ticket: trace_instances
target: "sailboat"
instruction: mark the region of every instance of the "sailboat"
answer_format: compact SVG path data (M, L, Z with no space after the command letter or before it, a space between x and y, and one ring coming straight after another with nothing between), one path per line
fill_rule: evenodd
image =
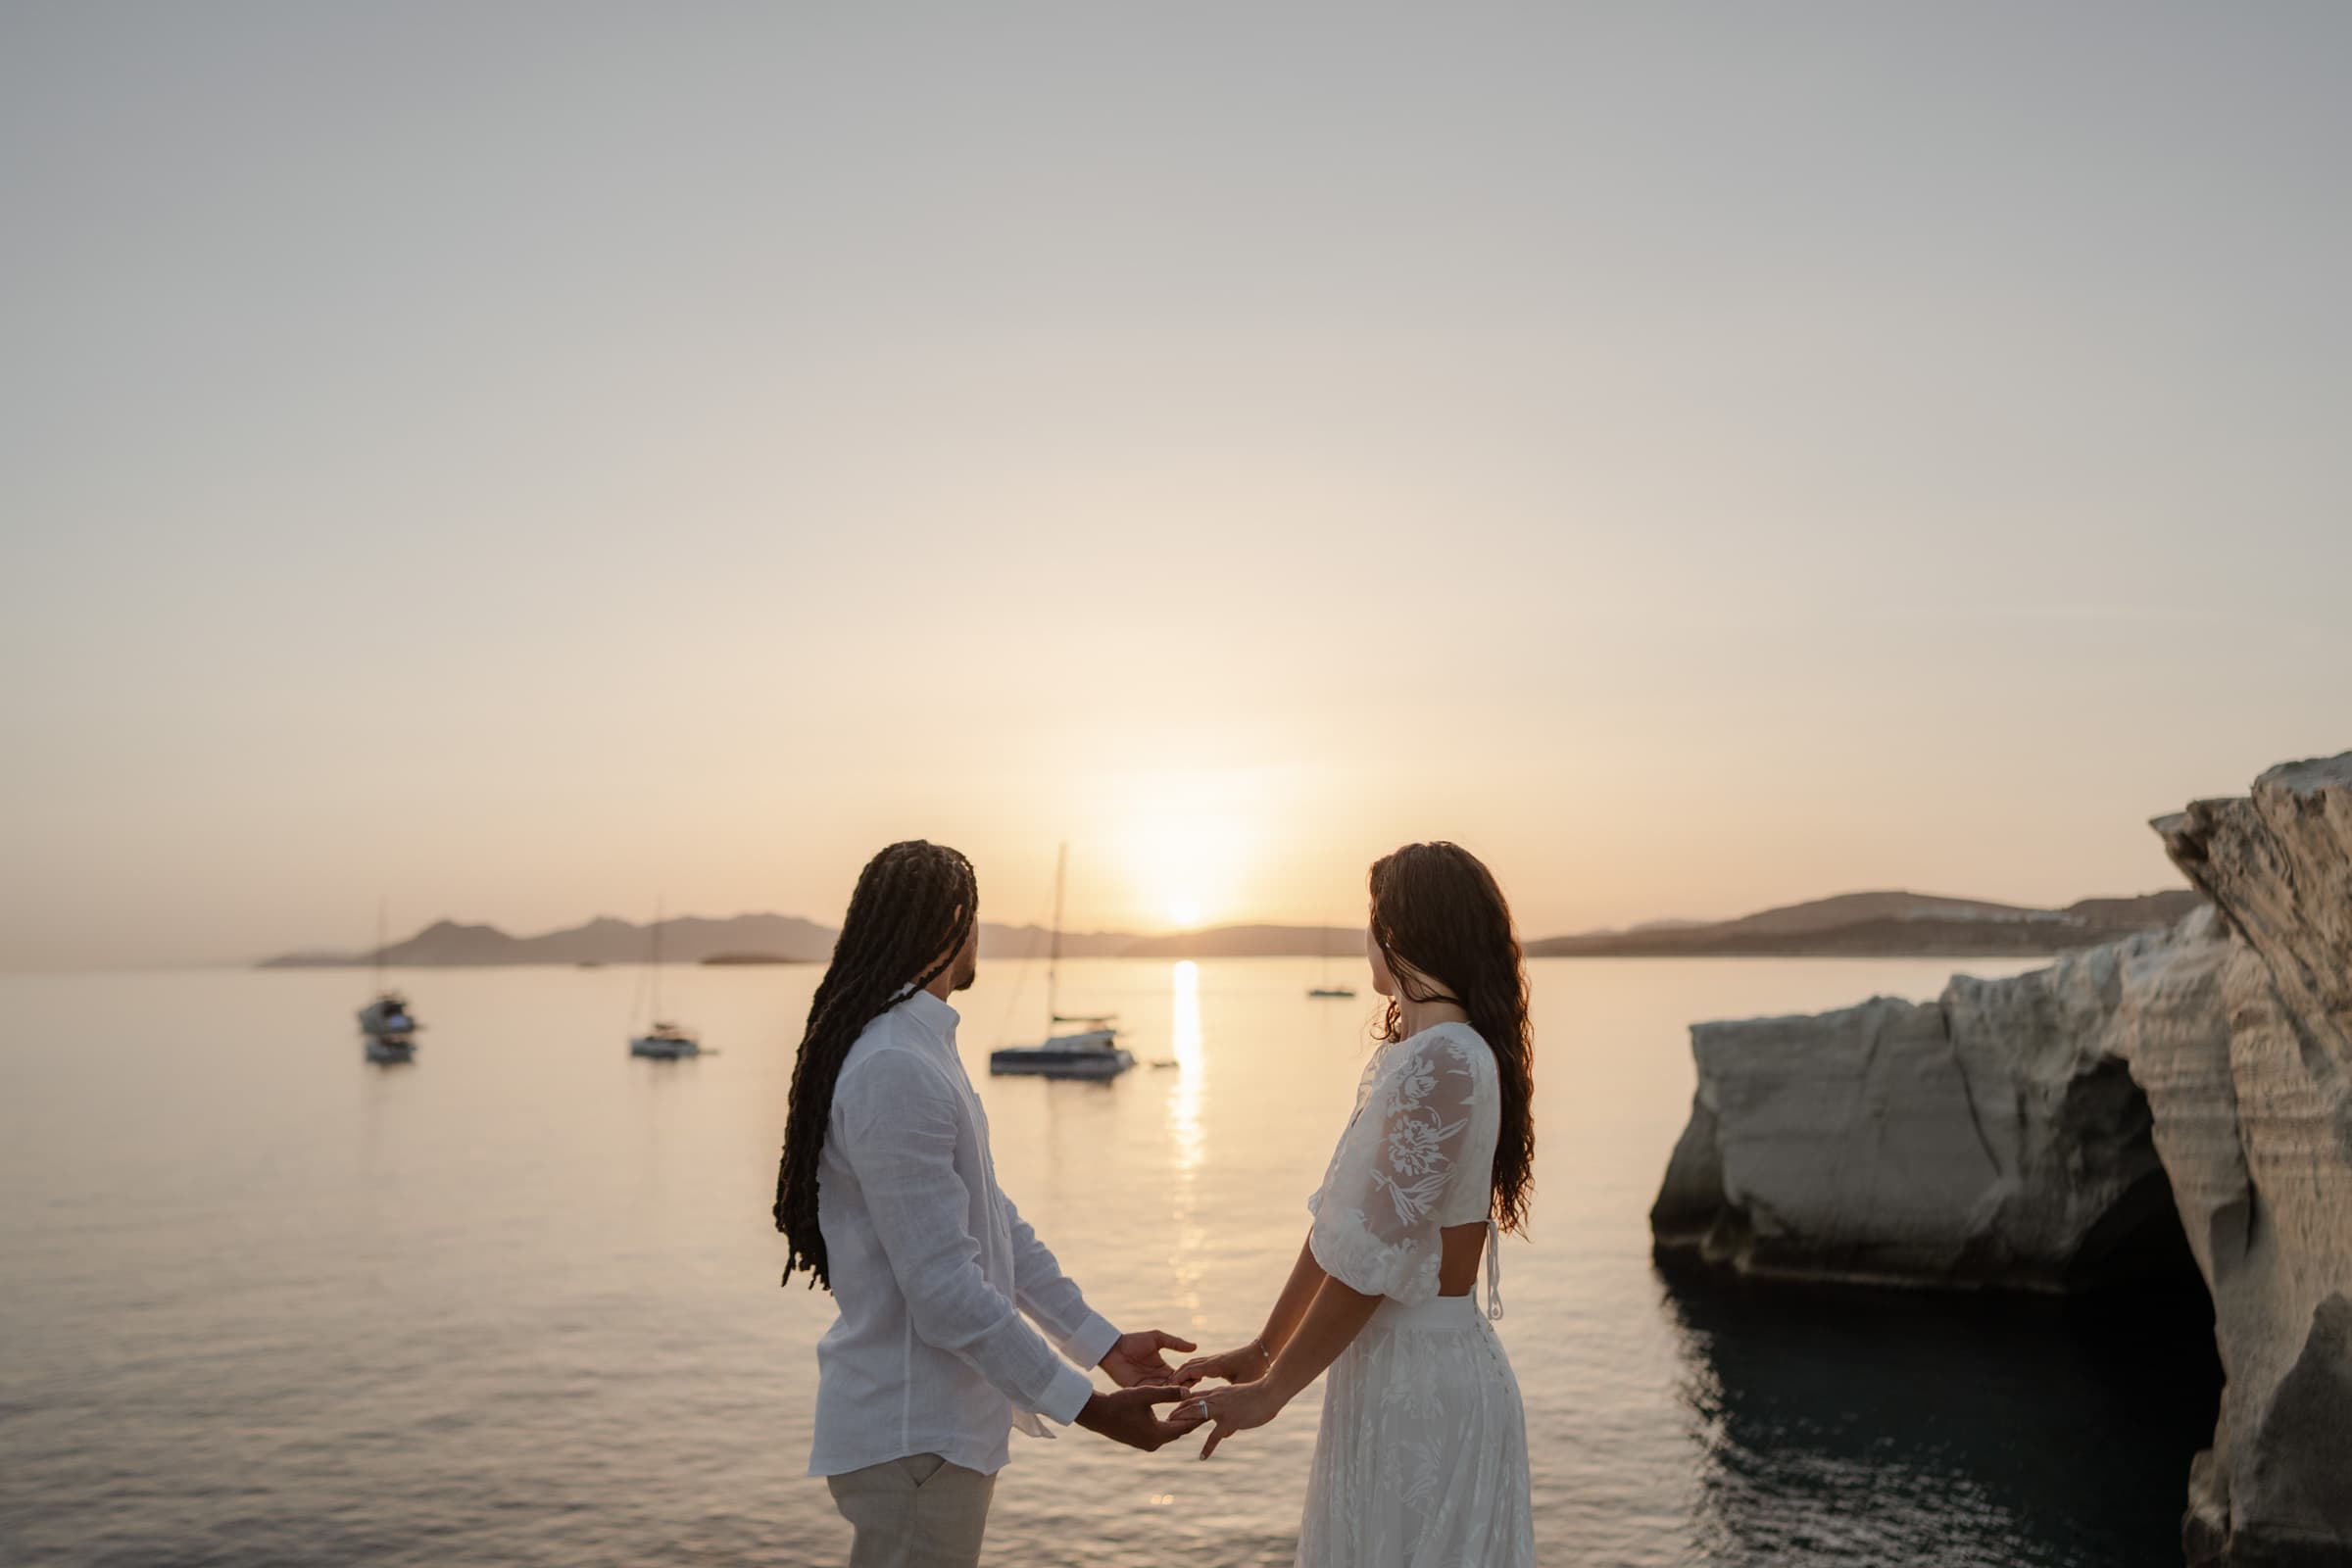
M1032 1075L1058 1078L1108 1080L1135 1065L1132 1054L1117 1045L1115 1014L1077 1015L1061 1013L1058 1004L1058 961L1063 912L1067 851L1065 842L1057 858L1054 921L1050 936L1048 979L1048 1011L1050 1024L1084 1024L1092 1027L1051 1036L1038 1046L1000 1048L991 1054L991 1075Z
M1305 993L1311 999L1353 999L1357 994L1352 987L1333 984L1330 976L1331 956L1329 950L1329 928L1325 928L1320 935L1318 945L1322 950L1318 983Z
M374 1000L357 1012L366 1060L381 1063L413 1062L416 1050L415 1034L423 1027L416 1019L413 1009L401 992L383 985L383 957L386 946L384 903L379 900L376 941L373 956Z
M631 1055L669 1060L701 1054L699 1037L692 1031L676 1023L662 1020L660 996L662 910L658 903L656 918L651 928L648 963L651 977L653 1021L646 1033L630 1039Z

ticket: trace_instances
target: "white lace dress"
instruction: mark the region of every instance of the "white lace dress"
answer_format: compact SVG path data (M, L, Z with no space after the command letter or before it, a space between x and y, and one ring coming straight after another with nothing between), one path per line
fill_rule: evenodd
M1474 1298L1438 1296L1443 1228L1488 1219L1500 1107L1495 1060L1482 1038L1467 1025L1447 1022L1384 1048L1366 1067L1352 1117L1310 1206L1312 1254L1328 1274L1359 1292L1388 1298L1329 1371L1297 1561L1300 1568L1535 1568L1525 1426L1518 1385L1488 1316L1500 1317L1498 1237L1489 1223L1487 1312Z

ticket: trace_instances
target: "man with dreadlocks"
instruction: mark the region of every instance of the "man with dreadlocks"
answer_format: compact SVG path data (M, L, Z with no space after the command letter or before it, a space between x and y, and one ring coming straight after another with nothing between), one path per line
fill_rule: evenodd
M976 977L977 887L971 863L954 849L908 840L880 851L860 872L829 967L816 989L795 1065L774 1214L790 1248L784 1280L801 1270L833 1293L840 1316L818 1345L820 1378L809 1474L823 1476L855 1532L851 1568L954 1568L977 1564L995 1475L1007 1461L1009 1429L1050 1437L1040 1415L1151 1451L1200 1423L1160 1420L1154 1407L1185 1396L1160 1352L1196 1347L1156 1330L1123 1335L1088 1304L996 1182L984 1112L955 1048L958 1014L945 1000ZM1081 1367L1101 1365L1121 1390L1100 1393Z

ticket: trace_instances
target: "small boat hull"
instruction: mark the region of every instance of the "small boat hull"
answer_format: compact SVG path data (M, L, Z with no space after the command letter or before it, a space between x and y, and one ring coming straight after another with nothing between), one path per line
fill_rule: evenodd
M1135 1065L1133 1056L1125 1051L1060 1053L1039 1048L1010 1048L991 1054L991 1074L999 1076L1024 1075L1065 1079L1109 1080Z
M630 1043L630 1054L647 1058L671 1060L700 1055L699 1042L694 1039L655 1035L632 1039Z
M366 1059L374 1062L387 1063L413 1061L416 1048L415 1035L421 1026L416 1022L406 999L399 992L385 991L357 1014Z
M1308 989L1307 996L1313 999L1353 999L1356 994L1353 989L1342 987L1317 987Z
M1105 1029L1051 1038L1039 1046L1004 1048L991 1053L991 1075L1022 1075L1072 1079L1102 1080L1112 1079L1135 1065L1133 1054L1115 1044L1116 1031Z

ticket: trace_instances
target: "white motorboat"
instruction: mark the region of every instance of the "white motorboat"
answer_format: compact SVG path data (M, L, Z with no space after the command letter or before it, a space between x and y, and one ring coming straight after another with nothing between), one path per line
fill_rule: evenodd
M1059 1011L1057 978L1067 855L1063 844L1057 858L1054 911L1051 933L1048 977L1048 1015L1050 1024L1082 1023L1094 1026L1066 1034L1051 1035L1039 1045L1000 1048L990 1054L991 1075L1024 1075L1099 1081L1112 1079L1135 1065L1134 1055L1116 1043L1120 1032L1114 1025L1115 1014L1072 1015Z
M358 1012L365 1058L372 1062L389 1063L414 1061L416 1053L416 1033L421 1028L406 1001L398 992L388 991Z
M402 1062L414 1060L416 1050L415 1035L421 1027L404 997L396 991L385 991L357 1014L366 1059L377 1062Z
M648 967L651 979L653 1022L645 1033L631 1038L628 1048L632 1055L655 1059L671 1060L700 1055L702 1051L697 1034L684 1026L660 1019L661 941L662 913L658 903L656 918L650 931Z
M385 949L385 908L379 899L376 945L372 956L376 995L369 1004L358 1010L357 1017L366 1060L382 1063L414 1061L416 1034L422 1027L406 998L400 991L384 986L383 959Z

